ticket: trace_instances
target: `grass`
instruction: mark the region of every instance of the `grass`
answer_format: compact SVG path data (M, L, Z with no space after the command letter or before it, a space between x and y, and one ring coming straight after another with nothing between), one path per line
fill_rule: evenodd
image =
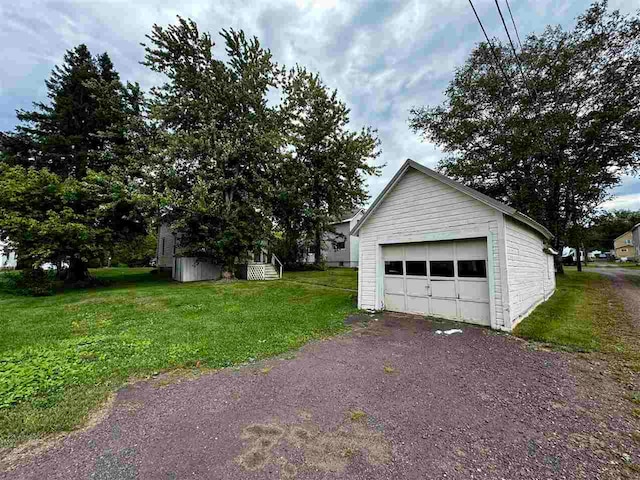
M556 292L549 300L536 308L533 313L521 322L516 328L514 333L522 338L566 347L573 350L584 351L595 351L601 348L603 339L601 325L604 319L616 314L616 309L612 309L609 303L609 295L608 280L596 273L586 272L579 272L565 268L566 274L557 276Z
M591 261L587 263L583 263L582 267L591 268L615 268L636 269L640 269L640 264L633 262L626 262L604 261Z
M91 412L130 377L143 377L178 368L219 368L279 354L298 347L308 341L336 333L344 329L343 318L355 310L353 293L338 289L318 289L304 283L304 274L297 276L297 283L279 281L265 282L202 282L183 284L170 282L165 278L151 275L149 269L123 269L113 268L93 271L97 277L110 282L108 286L95 289L65 291L54 296L36 298L15 295L6 289L0 289L0 441L0 447L11 447L20 442L46 434L72 430L83 423Z
M637 385L637 376L640 371L640 339L632 317L625 309L624 299L616 291L611 280L598 274L566 269L566 275L557 277L557 289L552 298L540 306L515 329L515 334L526 339L542 342L565 350L593 352L585 355L595 355L605 361L613 377L620 385L623 398L629 401L629 413L632 417L640 418L640 391L633 391L633 385ZM631 281L635 286L640 287L640 276L626 275L627 279ZM628 467L635 471L640 471L640 465L630 463ZM633 438L640 443L640 433Z
M290 281L318 285L340 288L357 291L357 271L350 268L330 268L324 271L311 271L289 272L284 272L283 278Z

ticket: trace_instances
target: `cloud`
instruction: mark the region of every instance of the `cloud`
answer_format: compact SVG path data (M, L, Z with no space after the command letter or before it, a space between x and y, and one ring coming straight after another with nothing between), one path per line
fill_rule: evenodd
M640 210L640 193L631 193L633 194L620 195L602 204L601 207L607 210Z
M139 64L144 55L141 45L154 23L165 25L175 22L176 15L193 18L201 30L215 34L223 28L243 29L247 34L257 36L263 45L271 49L276 61L291 67L297 63L319 73L327 85L338 90L340 96L351 108L351 127L357 129L369 125L378 129L382 144L380 163L386 164L382 177L369 178L370 194L375 197L408 157L433 168L442 156L441 151L410 131L407 123L410 107L438 104L455 69L484 37L467 0L259 0L248 2L233 0L67 0L24 0L0 3L0 41L4 68L0 70L0 130L11 130L15 124L14 109L28 107L33 100L45 100L44 80L55 64L60 63L66 50L84 41L94 53L108 51L123 80L139 81L145 89L157 82L158 77ZM529 0L510 3L522 38L532 31L540 31L548 24L572 25L576 16L586 8L584 0ZM473 0L489 36L506 37L493 0ZM640 184L627 177L614 193L626 196L639 192ZM628 13L640 7L640 0L611 0L613 4Z

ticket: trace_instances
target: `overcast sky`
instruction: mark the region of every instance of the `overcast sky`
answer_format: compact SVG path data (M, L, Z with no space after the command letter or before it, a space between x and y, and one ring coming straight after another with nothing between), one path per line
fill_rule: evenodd
M176 15L193 18L201 29L215 33L225 28L243 29L247 34L257 36L279 63L291 66L298 63L318 72L330 87L337 88L341 97L351 109L352 128L368 125L378 129L382 144L380 163L386 163L382 177L369 179L370 194L375 197L407 157L433 168L442 154L434 145L423 143L407 126L411 106L431 105L442 102L442 94L453 73L483 36L467 0L408 0L388 1L288 0L229 1L225 0L119 0L15 1L1 0L0 13L0 130L11 130L15 125L15 109L30 107L32 101L46 99L45 81L54 65L61 62L64 51L84 42L94 54L108 51L123 80L138 81L147 89L156 79L139 63L143 57L142 43L154 23L165 25L175 22ZM541 32L546 24L574 25L576 16L589 6L589 0L509 0L521 37L531 32ZM606 208L640 208L640 178L627 178L615 191L615 199L605 204ZM473 0L490 36L506 37L493 0ZM640 8L640 0L611 0L610 5L628 14Z

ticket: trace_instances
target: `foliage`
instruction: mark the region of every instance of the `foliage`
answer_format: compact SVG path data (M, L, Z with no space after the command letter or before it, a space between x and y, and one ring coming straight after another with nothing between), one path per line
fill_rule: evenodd
M27 168L0 164L0 190L4 193L0 198L0 234L18 247L18 252L31 260L34 268L46 262L58 263L69 257L78 256L85 261L105 254L115 244L144 233L146 228L145 213L145 198L138 193L136 186L130 183L125 175L119 177L114 169L107 175L90 171L86 177L79 180L72 177L62 178L46 169Z
M351 292L288 282L203 282L179 284L140 268L110 269L92 271L97 278L109 282L110 286L91 290L68 290L54 297L44 298L22 297L0 290L0 443L7 445L48 432L74 428L108 391L117 389L131 375L148 376L163 370L188 367L217 368L271 356L298 347L309 340L342 331L344 318L355 309Z
M17 276L13 278L16 290L23 293L34 296L46 296L54 294L55 273L37 268L35 269L26 269L21 271Z
M153 232L132 241L118 243L112 250L111 265L114 266L121 264L127 265L133 267L149 266L152 259L156 256L157 242L157 235Z
M594 218L585 235L585 244L592 248L596 248L604 251L608 251L614 249L614 239L628 231L635 225L640 223L640 211L618 210L609 212L606 212Z
M247 39L243 32L225 31L221 33L226 45L227 62L213 58L214 44L209 34L200 32L194 22L179 18L178 24L165 28L155 25L146 48L145 65L166 76L167 82L151 90L150 117L158 124L161 131L153 145L157 168L157 185L162 197L162 218L170 223L172 230L180 232L180 246L193 255L214 257L220 261L231 271L236 258L251 250L270 236L270 172L281 144L281 136L277 129L276 112L266 103L269 89L276 86L278 70L268 50L263 49L256 38Z
M6 240L17 253L20 262L30 268L36 268L44 262L59 264L67 260L70 264L67 274L69 281L87 280L87 262L92 259L103 258L114 243L129 240L145 233L146 224L144 220L146 204L140 190L143 182L137 156L137 145L133 140L141 127L140 114L144 99L138 85L123 86L107 53L93 57L84 44L66 53L63 64L55 68L46 83L50 104L36 103L34 111L18 111L18 119L22 121L15 133L3 134L0 140L0 190L4 193L0 199L0 239Z
M370 164L379 154L379 141L375 131L368 127L356 132L348 131L349 109L338 97L336 90L330 91L318 76L298 67L288 73L283 85L283 101L281 109L288 147L276 171L274 210L274 216L282 234L281 243L285 263L292 264L299 262L305 243L312 245L317 263L321 261L321 252L326 233L333 230L331 223L356 207L364 204L368 198L365 182L365 175L380 175L380 168Z
M633 171L639 167L640 117L640 48L640 20L607 10L607 1L593 4L578 20L573 31L565 31L560 27L549 27L541 34L528 36L517 58L508 47L496 41L496 53L509 78L505 79L497 68L489 46L482 42L458 71L446 91L446 102L441 106L412 109L411 128L443 147L449 154L439 165L446 174L509 204L547 226L555 236L555 245L558 250L569 241L577 242L581 231L623 173Z

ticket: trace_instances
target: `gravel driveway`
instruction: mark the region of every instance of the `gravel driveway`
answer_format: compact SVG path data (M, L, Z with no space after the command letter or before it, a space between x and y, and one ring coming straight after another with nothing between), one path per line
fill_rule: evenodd
M441 479L606 479L633 478L634 473L624 462L638 461L639 449L632 437L633 427L622 411L626 408L617 384L607 376L605 365L590 357L536 350L511 337L480 328L456 325L464 332L448 335L435 333L451 326L415 317L390 314L359 318L350 334L311 344L289 357L186 379L163 377L126 386L117 395L109 414L93 428L67 436L39 453L5 461L0 478L59 479L171 479L194 478L223 479Z

